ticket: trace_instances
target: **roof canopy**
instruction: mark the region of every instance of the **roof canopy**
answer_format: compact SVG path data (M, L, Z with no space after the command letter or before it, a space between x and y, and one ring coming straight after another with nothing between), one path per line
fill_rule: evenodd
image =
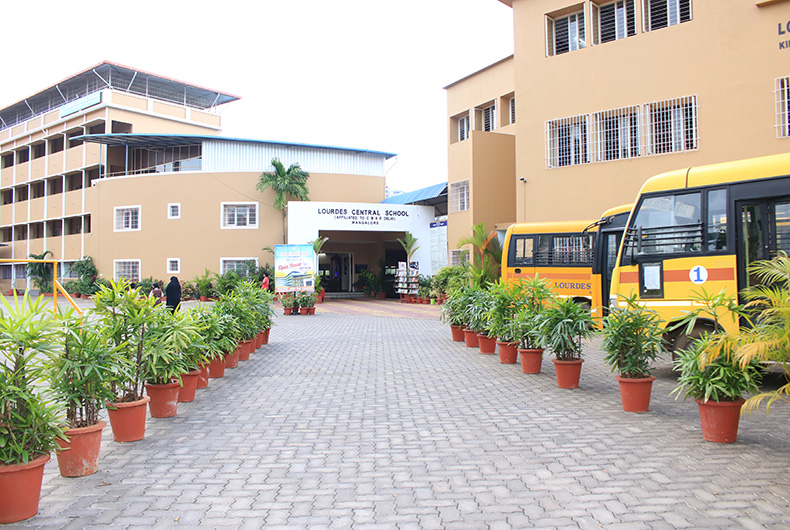
M406 204L417 205L434 206L438 215L447 215L447 183L440 183L428 187L390 197L381 202L389 204Z

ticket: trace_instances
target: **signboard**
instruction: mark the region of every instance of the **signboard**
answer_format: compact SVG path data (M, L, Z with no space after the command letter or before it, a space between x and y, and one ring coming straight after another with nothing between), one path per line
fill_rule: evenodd
M96 92L72 101L60 107L59 112L59 118L63 118L70 115L100 103L102 99L102 92Z
M313 246L308 244L300 245L274 245L275 292L294 292L313 291L315 283L315 268L316 258Z

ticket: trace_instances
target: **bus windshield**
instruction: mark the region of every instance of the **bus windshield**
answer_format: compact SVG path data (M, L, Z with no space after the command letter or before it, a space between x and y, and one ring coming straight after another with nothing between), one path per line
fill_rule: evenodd
M701 192L646 197L639 206L626 237L627 256L633 256L663 254L695 253L702 251L702 225Z

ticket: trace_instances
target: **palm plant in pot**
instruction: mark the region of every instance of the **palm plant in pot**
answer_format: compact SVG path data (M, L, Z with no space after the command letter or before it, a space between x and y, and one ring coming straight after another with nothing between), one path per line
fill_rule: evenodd
M544 349L541 345L541 336L538 328L539 320L544 309L552 303L557 295L550 285L550 281L537 275L527 279L521 279L518 285L522 295L522 307L516 311L510 324L513 337L518 343L518 353L521 357L522 373L537 374L541 371L543 353Z
M658 313L640 305L637 301L637 295L625 298L626 307L612 307L609 312L602 320L603 348L605 352L604 362L614 371L620 372L617 378L620 389L623 410L627 412L648 412L652 385L655 377L650 374L650 364L664 351L663 342L663 322Z
M42 395L39 383L44 376L44 363L57 349L57 334L59 325L45 306L44 299L32 300L26 292L21 299L15 296L13 304L3 297L0 324L0 524L20 521L34 516L38 510L44 465L50 458L50 452L57 449L57 439L64 437L60 406Z
M59 439L58 463L61 475L65 477L75 477L89 475L97 470L102 431L107 424L99 418L99 412L104 406L106 401L113 399L112 382L125 377L131 367L129 361L107 338L104 329L84 316L75 317L70 311L60 315L61 327L61 346L48 365L48 380L55 399L65 407L67 424L66 439Z
M491 301L487 317L489 334L497 339L496 344L498 348L501 364L515 364L517 360L517 354L518 342L515 335L515 330L512 324L516 312L523 304L523 292L518 283L507 282L500 279L490 288Z
M543 310L537 320L537 329L540 334L540 343L545 348L549 348L555 355L554 363L558 387L571 389L578 388L582 362L582 341L592 336L593 332L593 320L588 310L571 298L555 298L549 306Z
M464 334L463 329L466 322L465 318L466 302L466 290L463 286L459 285L450 289L446 299L440 310L440 319L444 322L450 325L452 340L456 342L464 341Z
M491 354L495 353L496 347L496 337L490 336L489 321L489 313L493 300L490 291L486 288L477 287L470 290L468 294L466 309L466 318L468 323L467 327L476 333L477 343L481 354Z

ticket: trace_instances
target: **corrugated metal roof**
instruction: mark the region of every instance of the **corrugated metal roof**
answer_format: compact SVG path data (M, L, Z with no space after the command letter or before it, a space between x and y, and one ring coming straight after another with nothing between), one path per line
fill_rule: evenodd
M411 204L437 198L444 194L446 196L447 183L440 183L428 187L390 197L381 202L383 203L394 204Z

